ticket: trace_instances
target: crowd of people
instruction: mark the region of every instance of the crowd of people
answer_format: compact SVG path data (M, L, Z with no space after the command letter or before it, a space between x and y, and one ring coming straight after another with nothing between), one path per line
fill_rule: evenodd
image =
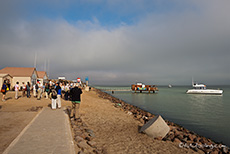
M75 120L79 119L80 115L79 114L79 109L81 100L80 96L82 93L82 86L80 83L60 82L53 82L51 81L44 84L40 81L37 82L37 83L32 86L28 81L26 85L26 83L22 82L22 86L20 88L19 83L20 82L16 82L15 86L13 88L15 92L15 99L19 99L19 93L21 90L21 97L25 97L30 98L31 96L30 92L32 92L33 96L34 97L38 99L36 100L40 100L43 98L47 99L51 99L51 108L56 110L56 106L61 109L61 98L66 100L70 100L72 101L72 105L71 118L74 118ZM5 80L2 86L1 91L3 95L2 97L2 101L6 101L6 94L9 89L6 84ZM78 115L78 118L75 117Z

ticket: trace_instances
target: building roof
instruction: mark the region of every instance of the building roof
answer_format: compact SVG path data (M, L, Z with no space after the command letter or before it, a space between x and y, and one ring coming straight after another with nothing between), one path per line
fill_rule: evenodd
M39 78L44 78L44 76L47 76L45 71L37 71L38 77Z
M36 71L36 69L34 68L18 67L7 67L3 68L1 71L0 69L0 74L8 74L12 76L13 77L31 77L34 71Z
M0 78L7 76L10 76L11 78L11 75L4 73L5 74L0 73Z

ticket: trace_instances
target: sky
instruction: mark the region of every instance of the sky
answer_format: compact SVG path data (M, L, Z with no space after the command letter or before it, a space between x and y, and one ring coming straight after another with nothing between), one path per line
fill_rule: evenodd
M64 76L69 80L75 79L79 76L83 81L88 76L90 85L128 85L138 82L143 82L147 84L166 85L170 84L175 85L190 85L193 77L198 82L210 85L230 85L230 0L156 0L48 0L12 0L8 1L0 0L0 69L7 67L34 67L36 58L36 67L38 71L47 71L49 78L57 78L60 76Z

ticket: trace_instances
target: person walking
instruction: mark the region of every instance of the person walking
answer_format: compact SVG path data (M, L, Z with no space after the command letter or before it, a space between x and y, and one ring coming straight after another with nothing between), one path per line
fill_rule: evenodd
M82 91L80 86L78 85L75 86L75 87L70 90L70 94L69 94L71 99L72 105L71 113L70 114L70 118L74 118L75 121L79 119L80 119L80 115L79 110L81 101L81 97Z
M51 99L53 98L51 96L52 92L51 94L52 90L53 88L54 90L54 87L52 83L50 81L49 85L48 98Z
M48 98L49 88L49 84L47 83L45 83L45 96L47 100Z
M68 100L69 90L70 90L69 85L70 84L66 84L65 86L65 90L64 99L67 100Z
M18 99L19 87L19 82L16 82L16 84L14 88L15 90L15 99Z
M6 81L4 81L4 82L1 89L2 95L3 93L2 100L3 102L7 100L5 98L7 90Z
M26 86L24 82L22 82L22 97L25 97Z
M56 88L55 89L57 93L57 101L58 107L60 110L61 106L61 88L59 84L60 83L56 83Z
M42 96L43 83L42 85L41 81L39 81L38 86L38 91L37 100L40 100Z
M30 95L30 83L28 81L26 86L27 94L27 98L28 98L32 97Z
M37 83L33 85L33 94L36 99L37 93L37 91L36 86L37 88Z
M55 89L52 89L51 92L51 96L52 100L51 103L51 107L54 111L56 109L57 101L57 93Z

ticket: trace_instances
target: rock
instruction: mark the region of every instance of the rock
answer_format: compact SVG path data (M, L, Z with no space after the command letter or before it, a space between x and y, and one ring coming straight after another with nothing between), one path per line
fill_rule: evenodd
M210 154L218 154L220 152L218 150L214 150L213 152L212 150Z
M202 138L198 141L201 142L203 145L205 142L204 138Z
M138 120L143 124L145 123L145 119L144 121L142 118Z
M132 115L132 112L128 111L127 113L128 115Z
M176 130L177 129L173 126L168 124L170 128L170 132L171 131L175 132Z
M183 135L183 139L180 141L187 142L188 140L188 139L187 135Z
M177 135L183 134L183 133L179 131L175 128L173 129L175 136L179 136Z
M210 149L203 149L204 152L208 154L213 150Z
M177 138L174 138L173 142L178 143L182 142Z
M81 138L85 139L89 136L88 135L87 133L82 133L80 137L83 137Z
M76 136L75 139L76 142L80 142L85 140L81 137L79 136Z
M196 136L193 140L193 142L197 142L198 140Z
M187 137L189 141L190 140L192 141L197 137L194 135L190 134L189 133Z
M143 116L139 114L140 115L136 115L136 118L139 119Z
M79 151L78 154L85 154L83 151Z
M163 138L163 140L173 141L174 137L175 137L173 132L169 132L166 136L164 140Z
M90 150L92 148L84 141L82 141L80 142L76 145L84 151L86 148L86 150Z
M184 139L182 134L180 134L175 137L182 141Z
M96 154L101 154L101 153L98 149L94 149L93 152Z
M147 117L151 117L152 114L148 112L146 114Z
M72 127L76 124L74 123L76 122L72 121L71 122Z
M90 137L95 137L95 136L94 132L90 129L86 129L86 131Z
M83 127L88 127L86 123L82 122L81 125Z
M94 148L96 148L96 142L94 141L90 141L86 142L89 143L87 144Z

